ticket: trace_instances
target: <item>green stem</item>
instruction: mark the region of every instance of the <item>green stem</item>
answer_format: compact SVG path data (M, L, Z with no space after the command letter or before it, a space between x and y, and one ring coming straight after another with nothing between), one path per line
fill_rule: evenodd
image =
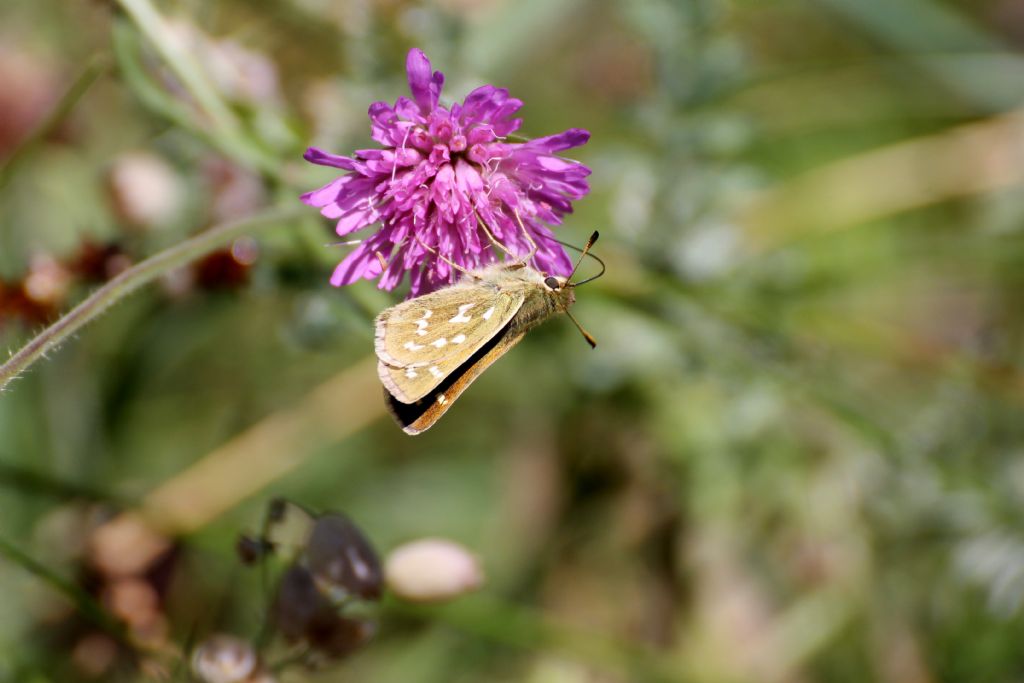
M102 313L109 307L143 285L174 269L202 256L229 241L257 228L290 220L302 214L302 207L286 209L276 209L239 220L221 224L154 255L119 274L31 340L0 367L0 392L12 380L41 358Z
M91 596L78 586L51 571L47 566L30 556L6 539L0 538L0 554L38 578L69 599L77 608L81 614L98 626L122 642L128 642L123 626L112 616Z
M147 75L142 65L140 55L141 40L137 30L126 18L117 18L113 24L111 33L113 51L121 80L143 107L181 128L203 137L204 142L211 143L217 139L211 136L193 120L194 112L155 84Z
M56 478L46 474L6 463L0 461L0 488L6 488L23 495L32 495L53 498L57 500L68 500L77 499L112 503L122 507L134 506L136 502L107 492Z
M74 108L83 96L91 87L110 68L110 60L105 56L93 56L54 107L17 149L9 157L0 170L0 189L9 182L18 163L26 156L62 122Z
M172 28L150 0L117 0L119 4L154 47L164 61L190 93L201 110L208 116L212 126L212 133L218 137L221 146L232 150L232 155L247 165L269 174L277 174L277 162L244 131L237 117L209 80L182 38L176 35Z
M121 6L152 44L164 60L194 97L199 105L211 119L216 127L225 131L237 129L238 123L234 116L189 52L183 36L177 36L164 18L149 0L118 0Z

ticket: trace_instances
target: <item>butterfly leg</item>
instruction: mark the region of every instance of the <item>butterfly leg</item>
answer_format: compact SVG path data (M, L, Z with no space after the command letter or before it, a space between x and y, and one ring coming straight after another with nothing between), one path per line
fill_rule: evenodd
M526 267L538 250L538 246L525 227L517 210L513 209L518 224L522 230L524 235L531 246L531 249L527 255L523 257L519 257L512 252L495 237L478 212L474 208L474 212L478 222L494 246L498 248L516 261L507 267L510 270L517 270Z
M534 257L538 250L538 245L529 233L520 217L518 210L513 209L517 222L525 237L531 246L531 251L520 261L525 265L529 263Z
M512 252L502 243L496 238L486 223L474 207L474 214L479 224L491 242L493 246L501 250L508 256L518 260L515 254Z
M452 261L443 255L436 249L428 245L417 235L415 238L422 247L439 259L446 263L453 269L467 277L479 280L480 278L460 265Z

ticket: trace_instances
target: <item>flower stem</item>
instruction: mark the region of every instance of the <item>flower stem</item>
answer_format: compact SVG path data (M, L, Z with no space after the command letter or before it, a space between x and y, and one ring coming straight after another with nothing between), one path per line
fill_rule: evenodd
M0 367L0 391L6 388L7 384L47 353L101 314L109 307L143 285L174 269L208 253L223 244L245 233L261 227L290 220L303 214L302 207L286 209L275 209L242 219L221 224L154 255L119 274L32 339Z

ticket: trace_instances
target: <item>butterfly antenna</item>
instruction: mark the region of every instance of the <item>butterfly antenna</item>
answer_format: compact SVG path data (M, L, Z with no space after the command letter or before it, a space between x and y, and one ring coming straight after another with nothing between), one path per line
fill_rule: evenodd
M596 341L592 335L584 329L578 321L567 308L563 310L580 332L591 347L592 348L596 348Z
M583 260L599 237L599 231L594 231L581 251L581 254L566 281L567 285L565 286L576 286L582 283L572 283L570 282Z

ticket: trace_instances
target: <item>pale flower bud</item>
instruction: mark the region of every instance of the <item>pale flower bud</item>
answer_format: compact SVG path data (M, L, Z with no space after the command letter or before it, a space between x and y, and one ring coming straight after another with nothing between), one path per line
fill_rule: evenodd
M51 257L41 254L33 257L23 284L25 294L33 301L40 304L58 307L62 305L70 284L71 276L67 269Z
M139 516L130 514L121 514L98 527L89 540L89 549L93 566L107 576L132 576L143 572L171 547L170 541L158 533Z
M407 600L421 602L450 600L476 589L482 585L484 576L477 558L463 546L445 539L429 538L411 542L394 549L387 557L385 571L387 585L396 595Z
M197 649L193 658L193 670L199 679L205 683L241 683L248 680L257 670L258 658L252 646L246 641L231 635L215 635L203 642Z
M119 217L131 226L140 228L161 227L173 221L182 209L185 202L185 191L182 181L174 169L160 157L147 152L128 152L119 157L110 168L108 182L115 209Z

